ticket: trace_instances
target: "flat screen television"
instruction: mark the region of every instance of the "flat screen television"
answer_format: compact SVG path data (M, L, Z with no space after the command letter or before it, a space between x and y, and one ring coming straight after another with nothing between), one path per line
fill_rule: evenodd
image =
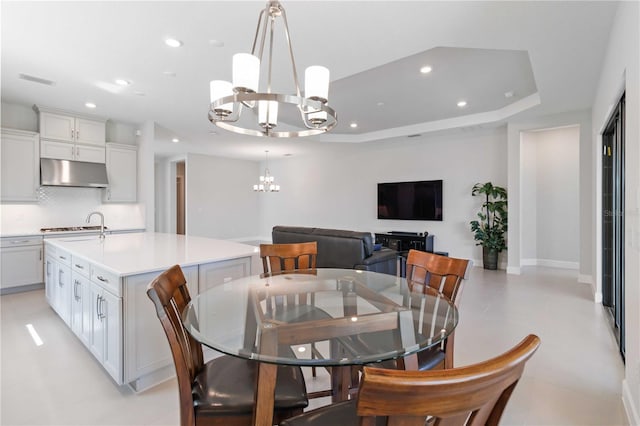
M378 197L377 199L378 219L415 220L442 221L442 184L443 180L433 180L431 181L399 182L393 183L378 183Z

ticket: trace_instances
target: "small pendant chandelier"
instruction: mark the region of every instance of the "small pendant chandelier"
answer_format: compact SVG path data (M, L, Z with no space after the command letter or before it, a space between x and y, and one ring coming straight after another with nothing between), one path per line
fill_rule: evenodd
M335 111L327 105L329 86L329 70L322 66L310 66L305 71L305 97L301 95L298 76L291 43L285 10L279 1L269 1L259 17L251 53L238 53L233 56L232 67L233 82L214 80L210 82L210 109L208 115L209 120L217 126L230 131L246 135L290 138L317 135L331 130L337 123L337 116ZM295 91L295 95L289 94L272 93L272 66L274 35L274 29L277 18L282 18L285 37L292 66ZM299 124L280 123L281 130L276 130L278 124L278 112L284 109L296 110L300 120ZM267 29L269 29L269 39L267 65L266 91L259 91L261 65L267 37ZM241 121L243 107L253 110L253 114Z
M265 166L265 173L259 177L259 183L252 186L255 192L280 192L280 185L275 184L274 178L270 173L268 166L268 150L265 150L266 161Z

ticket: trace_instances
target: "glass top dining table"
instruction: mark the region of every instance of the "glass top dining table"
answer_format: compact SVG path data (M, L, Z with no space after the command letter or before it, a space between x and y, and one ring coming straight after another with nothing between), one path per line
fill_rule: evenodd
M399 358L415 360L404 365L408 368L417 367L415 353L439 344L457 327L458 313L454 304L445 296L428 286L415 285L404 278L386 274L358 270L319 268L284 273L256 275L230 281L203 291L192 299L182 314L183 323L188 332L199 342L217 351L234 356L259 361L258 383L256 387L256 411L254 417L254 424L271 424L275 368L279 365L347 367ZM347 385L342 382L349 376L346 368L332 368L333 401L348 399Z

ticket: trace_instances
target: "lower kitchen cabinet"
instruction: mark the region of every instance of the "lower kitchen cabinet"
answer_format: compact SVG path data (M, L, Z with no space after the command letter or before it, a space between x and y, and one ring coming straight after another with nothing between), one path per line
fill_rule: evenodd
M20 237L14 238L6 237L1 239L0 244L0 292L4 293L10 291L9 289L21 286L36 284L41 284L43 281L43 258L42 237Z
M123 384L123 334L123 305L122 298L112 293L98 281L105 278L97 274L94 282L90 277L93 266L86 261L59 250L53 249L47 244L45 267L45 293L50 305L85 345L118 384Z
M91 281L90 286L90 302L92 313L91 317L90 338L89 348L94 355L117 383L122 384L122 299L113 295Z
M74 332L81 340L85 345L89 345L91 334L91 326L92 312L90 286L91 284L88 278L81 275L73 271L72 274L72 288L71 311L71 327Z
M92 260L93 253L87 254L66 248L71 242L45 238L45 277L47 301L61 317L68 315L69 320L64 320L119 386L126 384L136 391L141 391L157 384L175 375L175 369L166 336L155 311L155 306L146 293L149 283L160 274L162 270L147 270L137 273L123 273L110 264ZM251 274L251 266L255 256L253 250L241 253L245 256L232 259L216 260L182 267L190 293L193 297L205 289L218 285L233 285L228 282ZM114 236L114 240L135 241L135 236ZM238 324L229 324L230 334L237 333ZM233 309L237 306L222 306L221 310ZM131 256L140 248L134 245ZM207 357L220 356L212 351ZM238 305L248 302L239 300Z
M57 267L55 269L55 283L53 293L54 291L54 301L53 308L69 327L71 324L71 297L72 293L71 270L69 266L61 263L57 263Z

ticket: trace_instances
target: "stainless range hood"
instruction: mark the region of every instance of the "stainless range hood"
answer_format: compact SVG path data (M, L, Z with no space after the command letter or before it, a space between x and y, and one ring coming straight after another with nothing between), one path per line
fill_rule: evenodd
M97 188L103 188L108 186L108 182L106 169L106 165L102 163L96 163L65 160L45 158L41 158L41 185L46 186L92 187Z

